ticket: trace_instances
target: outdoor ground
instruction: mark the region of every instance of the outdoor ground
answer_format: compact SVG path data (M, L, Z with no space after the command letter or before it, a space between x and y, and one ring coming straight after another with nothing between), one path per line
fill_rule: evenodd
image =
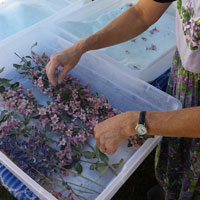
M146 200L146 194L149 189L156 184L156 182L154 174L154 161L155 149L145 160L140 166L132 175L112 199L113 200ZM0 200L15 200L1 185L0 187Z

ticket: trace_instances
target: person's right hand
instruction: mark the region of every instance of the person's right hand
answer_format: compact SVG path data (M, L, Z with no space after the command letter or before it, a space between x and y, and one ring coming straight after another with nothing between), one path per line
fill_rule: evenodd
M84 52L80 45L81 41L78 42L72 46L64 50L51 55L50 60L46 66L46 73L49 80L53 86L56 86L57 84L61 84L66 75L69 71L75 67L75 66L79 61ZM55 75L55 73L57 69L60 65L61 66L63 67L62 71L58 74L58 80L56 80Z

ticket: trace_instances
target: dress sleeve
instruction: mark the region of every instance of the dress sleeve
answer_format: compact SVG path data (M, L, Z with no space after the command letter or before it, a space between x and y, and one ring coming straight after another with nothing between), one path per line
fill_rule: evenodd
M170 3L169 2L177 1L175 0L154 0L154 1L162 3L168 3L166 2Z

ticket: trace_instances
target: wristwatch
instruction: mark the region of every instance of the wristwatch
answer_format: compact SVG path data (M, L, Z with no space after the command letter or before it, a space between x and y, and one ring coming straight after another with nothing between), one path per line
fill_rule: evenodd
M143 135L147 134L147 127L145 125L145 117L146 111L141 111L140 114L138 123L135 128L135 129L137 132L139 136L143 136Z

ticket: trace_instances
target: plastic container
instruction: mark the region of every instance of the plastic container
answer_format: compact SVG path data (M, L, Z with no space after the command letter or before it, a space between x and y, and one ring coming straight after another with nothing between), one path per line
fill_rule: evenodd
M181 108L181 104L178 100L167 94L153 87L147 83L128 74L120 74L120 72L113 64L106 61L95 55L95 53L88 53L84 55L75 69L70 73L80 79L82 83L91 83L91 91L100 93L98 95L104 94L113 106L122 110L122 111L135 110L160 111L176 110ZM18 63L20 59L13 54L16 52L22 56L30 55L30 47L36 42L38 42L38 46L34 49L37 53L41 53L45 52L50 55L62 49L71 45L71 43L61 37L62 33L58 28L53 30L46 28L38 27L38 29L30 29L5 40L0 45L0 52L1 56L0 65L6 67L5 71L1 74L1 77L5 77L24 82L26 86L31 86L31 83L24 80L16 71L12 66L13 63ZM106 186L99 196L88 195L87 200L107 200L111 198L146 157L157 144L161 137L154 137L156 138L149 139L137 150L133 148L127 148L126 143L120 147L116 153L112 156L110 156L110 162L115 163L119 161L119 157L124 159L125 163L118 173L118 176L114 176L111 172L107 172L101 179L97 173L87 169L88 166L84 166L83 176L84 175L91 178ZM54 200L55 198L48 192L28 176L4 155L0 152L0 162L4 165L16 176L24 183L42 200ZM78 177L71 177L71 181L86 184L87 184L87 187L97 189L94 184L86 183ZM39 93L37 98L42 99L41 93ZM95 142L93 139L91 142Z
M0 40L5 39L5 38L14 34L50 16L72 5L74 6L70 0L56 0L58 1L50 0L41 0L43 1L35 0L6 0L2 2L0 2L0 28L1 26L0 35ZM82 0L76 0L76 4L77 8L81 6L83 4ZM64 10L65 13L69 13L71 11L71 7L68 11Z
M98 0L81 0L81 4L83 5L93 2ZM78 0L68 0L69 2L74 3L76 4Z
M162 74L171 66L173 53L174 53L176 41L175 32L175 10L172 5L161 18L146 31L139 36L127 42L97 51L97 53L101 58L113 63L123 72L127 73L146 81L151 82ZM86 37L97 31L119 15L129 7L131 3L136 3L136 1L126 0L109 0L111 1L102 0L100 1L96 1L84 6L69 14L63 13L59 13L51 22L65 30L68 39L73 42Z

